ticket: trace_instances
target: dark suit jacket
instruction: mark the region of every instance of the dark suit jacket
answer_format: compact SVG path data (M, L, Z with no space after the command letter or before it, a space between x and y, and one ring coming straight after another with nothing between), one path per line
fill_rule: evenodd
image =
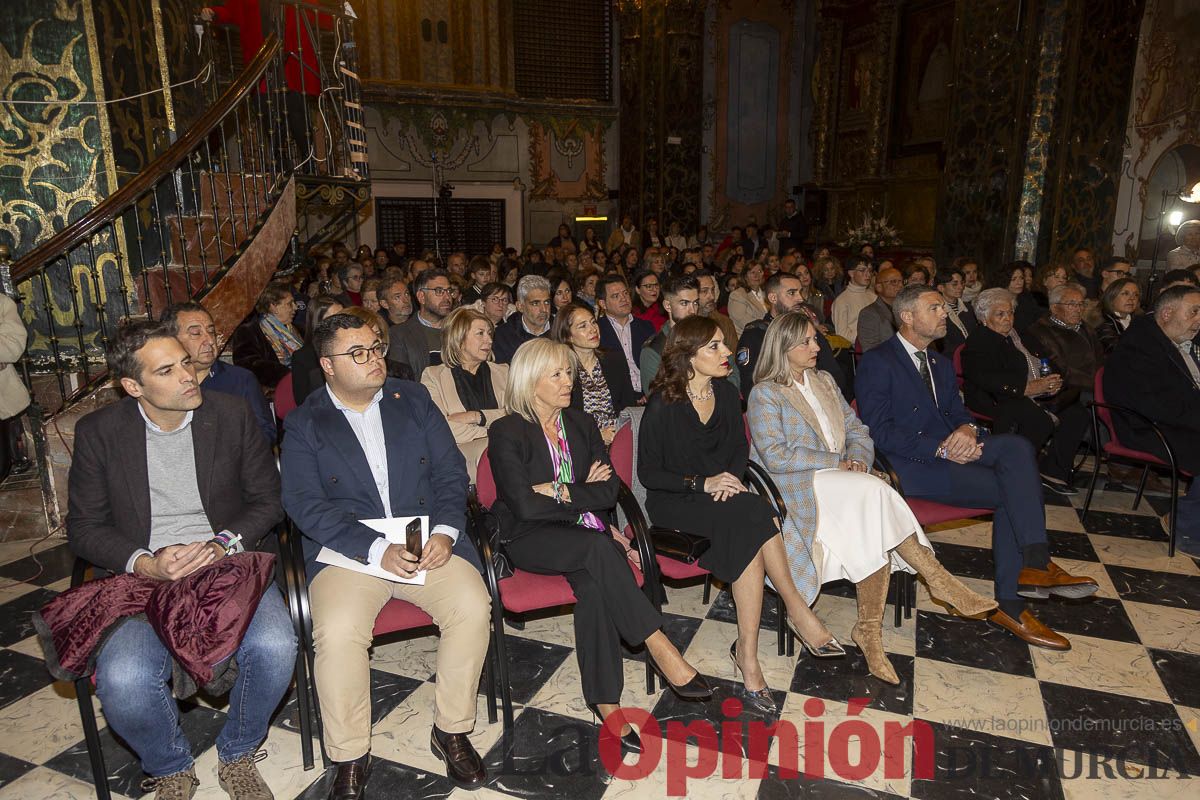
M644 343L654 336L655 330L653 323L635 316L631 316L631 341L634 364L640 364L640 354ZM600 345L608 350L623 353L619 340L611 320L607 317L601 317L598 322L600 330Z
M489 430L488 458L496 481L498 498L492 509L499 519L503 540L512 541L548 523L574 525L582 512L591 511L604 519L617 502L620 481L615 472L605 482L585 483L592 462L612 465L595 421L588 415L571 407L563 410L563 424L570 450L574 482L570 484L570 503L561 503L533 491L531 486L556 479L546 438L539 424L529 422L519 415L511 414L495 422Z
M863 351L871 350L895 334L896 330L892 309L882 298L876 297L875 301L863 309L859 314L857 331L858 335L858 341Z
M283 507L305 536L304 549L309 580L324 566L314 560L323 545L365 564L378 533L358 521L386 516L365 454L344 414L334 406L328 392L314 392L302 406L287 416L281 458ZM423 385L388 378L383 388L380 410L386 437L390 500L393 516L428 515L430 530L443 523L459 531L459 543L467 543L465 512L468 478L464 459L442 414Z
M932 493L944 488L949 478L950 461L935 457L939 445L954 429L973 421L958 394L953 364L949 357L930 352L928 358L937 398L936 404L897 334L881 345L863 354L856 373L855 390L860 418L868 425L877 449L885 455L897 472L906 491L916 495Z
M629 367L620 348L613 350L602 349L598 352L601 372L608 386L612 401L614 412L619 415L621 411L637 404L640 395L633 388ZM583 412L583 390L581 381L576 379L572 389L571 407Z
M1111 353L1116 346L1125 331L1118 322L1116 316L1107 312L1102 312L1100 321L1096 329L1097 337L1105 354Z
M1162 331L1152 315L1144 315L1135 319L1108 357L1103 378L1104 397L1108 402L1125 406L1144 414L1159 425L1183 467L1192 472L1200 471L1200 391L1196 388L1181 353ZM1144 423L1117 413L1114 420L1119 437L1128 446L1162 454L1162 448L1153 432Z
M234 363L251 371L262 386L272 390L289 371L289 367L281 363L260 327L258 314L239 325L232 336L230 341Z
M538 335L530 334L524 327L522 314L514 313L496 328L493 343L493 357L497 363L509 364L520 345L535 338L547 336L549 331Z
M74 451L68 480L69 502L67 533L72 552L107 571L123 573L131 554L150 545L151 513L146 451L146 425L134 398L128 397L85 416L76 425ZM246 402L240 397L202 390L203 401L191 421L198 487L204 510L214 532L228 530L241 536L244 548L252 550L283 516L279 500L279 476L274 459Z

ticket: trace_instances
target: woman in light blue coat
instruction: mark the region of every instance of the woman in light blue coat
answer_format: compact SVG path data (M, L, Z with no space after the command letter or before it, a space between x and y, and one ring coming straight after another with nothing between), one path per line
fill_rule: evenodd
M792 312L776 318L767 330L748 403L748 417L756 460L765 467L783 495L788 513L783 525L783 536L795 585L811 604L817 597L822 583L845 578L856 584L859 616L851 637L862 650L871 674L891 684L900 682L882 647L881 628L891 571L902 569L922 575L933 596L971 617L997 607L994 601L976 594L943 568L904 499L870 470L874 451L869 431L845 401L831 375L815 368L819 344L808 315Z

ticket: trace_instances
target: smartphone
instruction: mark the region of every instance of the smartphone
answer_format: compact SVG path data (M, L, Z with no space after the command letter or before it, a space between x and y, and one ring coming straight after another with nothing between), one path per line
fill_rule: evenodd
M406 540L405 549L416 558L420 560L423 548L422 537L422 520L418 518L410 521L406 527Z

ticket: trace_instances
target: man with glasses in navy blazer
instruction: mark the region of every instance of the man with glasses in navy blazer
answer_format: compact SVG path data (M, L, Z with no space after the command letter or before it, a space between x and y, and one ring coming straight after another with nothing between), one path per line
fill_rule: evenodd
M370 767L371 709L369 657L375 618L391 598L406 600L426 611L440 628L432 751L447 764L448 777L459 786L475 789L487 780L483 763L467 736L475 724L477 688L490 637L490 600L466 537L467 470L445 419L422 384L387 378L384 360L388 345L358 318L338 313L323 320L312 337L327 384L287 417L281 459L283 506L302 532L313 622L314 677L324 725L326 750L337 766L329 797L340 800L361 798ZM419 555L382 537L361 520L427 515L430 534ZM321 547L405 578L425 569L424 585L402 583L315 561Z
M1038 620L1026 607L1023 598L1045 599L1051 595L1072 599L1093 595L1099 587L1092 578L1071 576L1050 560L1045 527L1044 501L1034 451L1027 439L1017 435L992 435L981 438L960 398L951 359L931 351L930 344L946 335L947 313L942 296L929 286L910 286L901 291L892 304L899 333L862 355L855 382L859 413L869 428L877 449L886 456L900 479L905 496L960 506L995 509L992 547L995 566L995 598L1000 606L988 619L1031 645L1054 650L1070 650L1070 641Z

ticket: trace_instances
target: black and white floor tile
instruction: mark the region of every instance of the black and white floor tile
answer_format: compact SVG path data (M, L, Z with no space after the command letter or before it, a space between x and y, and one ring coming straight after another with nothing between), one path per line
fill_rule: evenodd
M667 632L718 690L712 701L689 704L666 692L647 697L641 654L627 651L625 703L651 712L664 735L657 766L639 777L609 775L597 756L597 732L581 697L570 615L544 616L507 631L517 718L510 735L486 721L486 699L479 698L479 722L472 739L490 767L491 784L476 793L454 788L428 747L437 639L424 637L378 644L372 656L375 767L369 786L372 798L527 797L584 800L663 797L798 798L1190 798L1199 796L1200 742L1200 568L1188 557L1168 558L1153 496L1134 512L1129 492L1101 492L1085 521L1074 504L1057 497L1046 505L1051 551L1063 568L1096 577L1101 591L1088 601L1034 603L1034 614L1070 637L1074 648L1062 654L1029 647L995 626L951 616L918 585L915 613L897 629L887 609L884 640L902 684L893 688L870 677L848 634L856 616L852 587L831 586L816 605L817 612L849 650L844 661L776 656L774 599L766 598L759 656L780 708L777 718L737 711L738 685L727 651L736 634L731 597L722 591L706 606L699 586L668 589ZM28 615L67 585L71 559L61 540L49 540L31 557L28 543L0 543L0 799L92 797L91 776L72 686L54 682L43 667ZM295 699L286 702L274 720L260 767L278 798L324 798L329 777L302 769ZM946 565L976 590L991 593L990 523L966 520L937 527L929 536ZM182 719L197 756L200 800L226 797L216 784L214 741L225 716L221 705L187 706ZM141 774L136 761L99 719L114 797L139 797Z

